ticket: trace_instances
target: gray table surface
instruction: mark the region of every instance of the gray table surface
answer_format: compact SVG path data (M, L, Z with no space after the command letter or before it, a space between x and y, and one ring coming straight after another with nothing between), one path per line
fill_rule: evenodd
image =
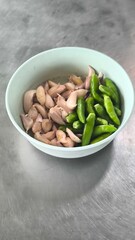
M78 46L92 48L103 52L109 55L119 62L126 70L135 86L135 0L116 0L112 1L102 0L78 0L37 0L0 0L0 240L67 240L71 239L76 240L135 240L135 194L135 111L124 129L109 146L94 155L79 159L59 159L42 153L30 145L17 131L10 122L6 112L4 98L7 85L10 78L16 69L26 60L30 57L44 50L56 47L67 46Z

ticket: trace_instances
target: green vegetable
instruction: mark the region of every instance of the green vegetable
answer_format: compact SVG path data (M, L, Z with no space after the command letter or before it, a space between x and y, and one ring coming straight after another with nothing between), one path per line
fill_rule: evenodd
M118 109L120 106L120 96L119 91L117 87L114 82L110 79L109 78L105 78L104 80L105 84L108 88L112 89L113 91L117 97L118 104L117 105Z
M79 97L77 101L77 114L80 121L80 122L85 123L85 101L83 97Z
M115 111L114 106L109 96L105 95L104 96L104 105L107 112L112 121L118 126L120 125L120 121Z
M84 127L82 138L82 146L88 145L90 142L94 127L95 121L95 115L94 113L90 113L87 118L86 121L86 123Z
M119 106L119 98L118 98L116 93L115 95L115 92L110 88L106 86L101 85L100 84L99 89L101 92L102 93L108 95L112 100L115 104L117 106Z
M88 114L91 113L95 113L94 109L93 105L94 107L94 98L93 97L89 97L85 100L86 104L86 110Z
M96 143L106 138L112 134L110 133L105 133L97 137L90 142L92 144Z
M82 123L78 120L72 123L74 124L72 125L74 129L83 130L84 124Z
M118 117L120 117L122 113L120 109L116 107L114 107L116 113Z
M94 138L101 135L101 134L108 133L112 133L116 131L118 129L113 125L99 125L95 127L92 135L92 138Z
M95 124L98 125L107 125L108 123L109 122L105 119L98 117L97 116Z
M66 121L69 123L72 123L78 119L78 116L76 112L71 112L73 113L69 113L66 117Z
M96 74L93 74L91 79L90 86L90 90L93 98L98 102L102 104L103 104L103 98L100 96L99 91L99 80Z
M94 106L97 116L106 120L108 121L106 122L113 123L109 117L105 109L102 105L98 104L94 105Z

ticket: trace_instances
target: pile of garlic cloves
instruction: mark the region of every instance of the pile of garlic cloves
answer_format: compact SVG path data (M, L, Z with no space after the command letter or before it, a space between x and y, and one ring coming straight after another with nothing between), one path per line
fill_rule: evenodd
M74 111L77 105L77 98L81 96L85 97L88 93L90 85L90 79L94 71L94 69L89 66L89 71L88 75L83 82L82 78L75 75L70 75L67 82L63 84L57 83L53 81L49 80L39 85L36 89L28 90L24 95L23 100L23 104L24 112L20 115L25 131L36 139L44 143L56 146L67 147L73 147L78 145L81 141L81 135L75 134L67 127L65 132L59 129L59 126L66 125L66 116L70 113Z

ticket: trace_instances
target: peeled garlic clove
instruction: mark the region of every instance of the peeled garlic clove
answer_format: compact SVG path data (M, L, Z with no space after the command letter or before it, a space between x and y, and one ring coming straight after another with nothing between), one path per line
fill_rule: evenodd
M64 125L65 123L61 116L61 114L60 116L57 110L58 109L54 107L50 109L49 113L49 117L56 123Z
M67 142L63 143L64 147L74 147L75 146L75 142L69 137L66 137L66 141Z
M85 84L84 81L81 85L77 85L75 86L75 90L80 89L84 89L85 88Z
M67 82L66 84L65 82L66 89L69 90L74 90L75 89L75 85L71 82Z
M48 140L44 135L44 134L39 133L41 132L37 132L34 134L34 138L42 142L47 144L52 145L51 143L52 142Z
M77 91L76 89L77 97L83 97L87 94L88 90L84 89L78 89Z
M36 90L30 90L26 92L25 93L23 99L23 104L24 112L27 113L28 113L29 110L33 104L33 99L36 93Z
M62 111L62 117L64 121L66 121L66 117L68 114L63 108Z
M67 102L67 107L72 110L76 107L77 103L77 93L78 92L75 91L71 92L70 96L68 98L66 104Z
M56 132L56 136L57 140L61 143L66 143L66 136L65 132L64 132L61 130L57 130Z
M33 124L33 119L31 119L28 115L22 114L20 116L24 127L27 133L28 131L28 130L32 128Z
M44 107L37 103L36 103L32 106L36 107L36 108L43 118L47 118L48 116L47 112L45 108L46 107Z
M53 123L52 122L51 120L47 119L43 119L42 124L42 128L44 132L45 133L49 132L52 128Z
M29 117L34 120L36 119L38 115L38 111L37 110L34 106L32 106L29 111L28 114Z
M60 95L65 98L65 101L67 99L72 91L73 90L69 90L65 91Z
M40 104L43 105L45 104L45 92L44 87L40 85L37 89L36 92L37 99Z
M55 124L54 125L53 123L52 130L56 132L57 128Z
M50 131L44 134L44 135L47 139L51 141L51 140L55 138L56 132L57 131Z
M35 121L32 127L32 132L35 133L39 131L41 131L42 127L41 122L39 122Z
M81 78L82 77L79 77L75 75L71 75L69 78L69 80L75 84L76 85L81 85L83 82Z
M80 138L79 138L68 128L66 128L66 131L68 135L71 139L73 141L77 143L80 143L81 142Z
M57 94L60 94L66 89L65 85L59 85L57 90Z
M46 92L46 99L45 106L49 109L52 107L54 107L54 102L51 96Z
M38 114L37 119L36 117L36 122L42 122L43 120L41 114Z
M62 147L63 145L56 139L58 138L55 138L51 140L51 144L55 146L59 146Z
M49 90L49 84L47 80L44 85L44 88L45 92Z
M58 83L57 85L52 87L48 90L48 94L52 97L53 97L53 98L57 96L57 90L59 86Z
M70 111L72 110L67 107L67 103L64 98L60 95L58 94L57 102L57 106L61 107L62 108L68 113L72 112Z
M89 89L90 87L90 81L92 76L95 72L93 68L89 65L88 68L88 76L86 77L85 84L85 89Z
M58 85L58 84L53 81L49 80L48 83L50 88Z

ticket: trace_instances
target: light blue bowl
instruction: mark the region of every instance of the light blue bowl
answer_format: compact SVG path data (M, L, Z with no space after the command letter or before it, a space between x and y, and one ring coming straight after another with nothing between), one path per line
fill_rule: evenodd
M133 87L131 81L129 77L125 71L118 63L108 56L94 50L84 48L74 47L64 47L62 48L57 48L42 52L31 58L21 65L16 71L11 78L7 87L5 100L6 102L6 107L8 115L11 121L18 131L34 146L38 149L46 153L57 157L68 158L76 158L86 156L94 153L102 149L112 141L127 123L132 112L134 104L134 92ZM119 88L121 95L123 112L123 116L121 124L117 131L105 139L97 143L91 145L80 147L72 148L58 147L45 144L35 139L30 136L25 132L21 122L20 115L23 111L22 101L24 92L36 86L44 80L49 79L60 77L64 79L64 76L71 74L83 75L87 75L88 71L88 65L92 66L98 71L102 72L113 80Z

